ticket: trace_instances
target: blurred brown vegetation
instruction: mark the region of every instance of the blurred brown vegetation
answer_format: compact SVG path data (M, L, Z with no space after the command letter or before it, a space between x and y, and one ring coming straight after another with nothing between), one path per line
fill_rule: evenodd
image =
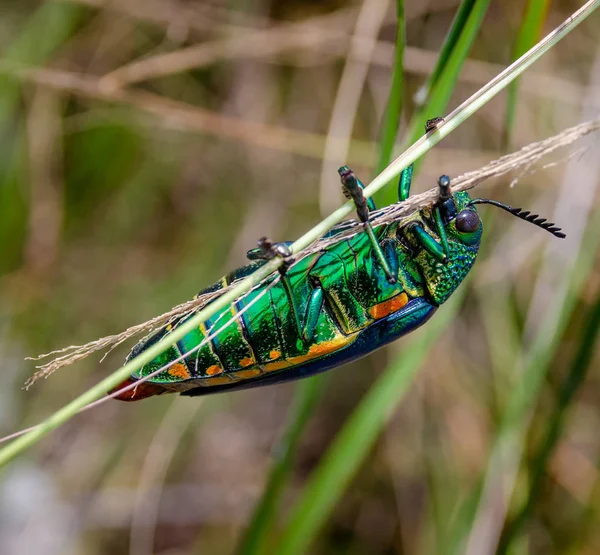
M311 1L75 0L71 2L0 2L2 69L19 63L44 68L0 80L0 233L2 386L0 390L0 429L6 433L37 422L122 363L126 349L67 368L26 392L20 388L35 366L23 357L113 333L170 309L241 263L259 236L293 240L341 202L335 167L348 162L367 182L375 166L380 124L389 89L395 27L394 3L371 1L385 16L347 57L361 4L339 0ZM0 474L0 552L17 554L232 553L263 487L295 384L210 397L205 400L169 397L133 404L109 403L74 419ZM561 274L563 254L548 235L501 214L485 212L486 240L462 312L435 347L407 397L311 551L316 554L442 553L432 538L437 522L453 515L457 493L484 470L498 415L509 395L513 377L505 371L519 355L524 331L535 325L555 298L550 277ZM565 430L543 482L542 492L526 527L531 542L522 553L600 553L598 472L600 411L599 352L573 405ZM513 149L595 116L600 112L599 17L591 18L521 78ZM558 202L558 222L567 232L582 225L598 207L598 136L592 136L567 162L565 153L519 178L513 189L505 181L483 185L477 193L552 216ZM304 436L286 499L291 501L350 412L384 366L389 353L380 353L321 377L324 395ZM416 192L431 187L441 172L456 176L503 154L506 96L500 95L426 157L414 184ZM512 45L523 15L524 1L493 1L452 98L454 107L511 61ZM411 98L433 67L438 50L458 4L456 0L407 1L406 99L402 131L413 109ZM600 285L600 266L597 260L555 357L529 433L532 444L541 436ZM355 108L338 84L347 60L366 67ZM573 0L552 2L544 29L551 30L581 4ZM333 160L322 158L328 135L350 141L348 152L333 145ZM330 126L334 105L341 102L342 121ZM493 346L485 329L497 324ZM578 235L563 250L579 249Z

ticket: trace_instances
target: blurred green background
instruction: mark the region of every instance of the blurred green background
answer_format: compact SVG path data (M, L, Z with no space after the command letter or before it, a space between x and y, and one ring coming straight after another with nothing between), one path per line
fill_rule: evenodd
M383 429L373 424L368 447L349 480L299 552L315 554L544 553L600 554L600 350L596 345L600 290L599 238L600 142L594 135L510 177L481 185L476 194L538 212L562 226L569 237L562 242L507 215L481 209L486 230L480 258L458 302L443 308L424 330L368 358L317 377L311 390L290 384L199 399L168 396L132 404L112 402L74 418L0 473L0 552L7 554L222 554L253 551L242 541L282 443L293 403L306 401L306 427L293 444L277 509L270 514L261 553L293 553L290 537L301 529L297 506L318 507L314 475L332 442L378 376L416 354L415 368ZM82 361L23 391L22 384L36 369L25 357L118 332L181 303L243 261L262 234L281 241L296 238L343 202L335 168L346 162L367 182L381 161L381 141L395 60L397 4L384 1L75 0L68 2L0 1L0 347L1 351L0 430L4 435L40 421L121 364L128 347ZM600 17L596 13L527 72L510 94L502 93L425 157L412 189L419 193L434 185L441 172L455 177L513 150L600 114ZM455 107L582 4L575 1L492 0L449 97L449 108ZM458 0L424 0L404 5L406 34L403 67L392 102L402 99L398 147L417 118L443 115L419 110L414 96L435 67L438 53L459 5ZM331 463L343 473L347 459L339 454Z

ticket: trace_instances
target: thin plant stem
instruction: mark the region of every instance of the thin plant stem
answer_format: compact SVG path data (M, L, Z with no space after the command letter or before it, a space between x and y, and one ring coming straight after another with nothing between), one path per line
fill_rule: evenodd
M451 321L459 308L466 288L459 289L437 317L430 322L427 328L405 344L402 352L376 381L347 420L309 479L292 510L288 525L275 551L280 555L300 555L307 552L312 541L373 446L381 430L408 390L436 340Z
M427 80L416 93L414 100L417 108L421 109L427 104L431 90L435 87L440 77L444 72L450 57L467 22L476 0L462 0L443 43L435 66Z
M383 171L391 161L393 150L397 135L403 106L404 86L404 68L403 64L406 39L405 21L404 12L404 0L397 0L396 4L397 8L397 21L394 60L392 79L388 101L383 119L379 158L376 169L377 174Z
M539 497L542 483L542 479L545 474L548 462L554 450L562 432L571 402L585 380L593 357L600 332L600 295L590 311L578 349L569 373L564 383L560 386L556 409L553 416L549 420L549 425L541 446L533 461L531 479L526 503L506 528L500 539L497 554L501 555L505 554L531 514Z
M16 456L33 445L50 432L70 419L83 407L100 398L109 390L113 388L209 318L225 308L272 273L282 264L282 260L276 258L269 261L209 305L201 310L187 322L176 328L173 332L66 405L59 409L40 424L38 428L18 438L0 450L0 468ZM400 173L402 169L412 163L464 122L591 14L600 4L600 0L589 0L586 4L534 47L452 112L441 125L420 139L395 160L365 188L364 193L368 198ZM308 246L354 210L354 205L349 201L335 211L293 243L291 247L292 253L297 253Z
M313 412L323 390L323 380L327 376L316 376L302 381L296 386L294 400L289 414L285 433L281 440L274 449L274 463L262 496L256 508L247 532L238 551L239 555L259 555L269 552L267 543L269 539L269 532L275 522L283 491L296 451L298 443Z
M478 33L489 4L490 0L476 0L467 16L466 9L459 8L460 16L455 18L450 32L453 36L460 31L460 37L447 42L446 52L439 54L445 56L443 64L439 61L440 74L433 89L428 92L427 104L416 111L411 119L411 123L406 135L408 144L418 141L427 120L442 115L445 111L458 78L461 69L466 59L472 44ZM377 201L385 205L390 204L396 201L396 195L394 190L389 188L378 195ZM451 116L446 119L450 120Z
M513 54L513 59L517 58L523 54L534 44L538 41L542 31L542 27L547 16L550 0L529 0L525 12L524 16L515 44ZM507 94L507 110L505 128L504 147L509 148L512 142L517 107L518 91L518 80L516 80L508 87Z

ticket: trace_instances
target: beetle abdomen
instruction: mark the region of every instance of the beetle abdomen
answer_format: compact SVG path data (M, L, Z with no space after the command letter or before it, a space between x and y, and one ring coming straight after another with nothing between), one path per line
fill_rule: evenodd
M416 329L428 321L438 308L421 297L410 301L404 308L397 312L393 312L370 326L354 334L347 344L324 356L314 358L291 366L287 371L266 373L258 378L241 382L215 385L215 387L193 387L181 394L188 396L199 396L214 393L253 388L290 381L312 376L360 358Z

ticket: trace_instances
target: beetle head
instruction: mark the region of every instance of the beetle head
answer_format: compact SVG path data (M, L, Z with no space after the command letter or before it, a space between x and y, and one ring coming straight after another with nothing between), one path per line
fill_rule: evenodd
M443 262L434 256L424 248L418 248L414 260L419 267L431 300L438 304L443 303L462 282L476 259L483 230L483 225L475 208L468 205L471 200L466 192L451 193L447 176L442 176L439 181L440 195L438 202L434 206L423 209L420 213L420 219L427 232L444 250L445 258Z
M447 175L443 175L438 179L439 195L436 206L440 213L441 219L444 225L454 222L454 227L461 235L463 241L472 244L475 240L476 232L481 230L481 220L473 206L477 204L486 204L498 207L517 217L537 226L560 238L566 237L559 227L536 214L533 214L529 211L524 211L520 208L514 208L495 200L479 198L472 199L465 193L452 193L450 187L450 179ZM479 232L476 243L481 236Z
M419 250L415 258L425 279L430 296L438 304L444 302L462 281L474 263L479 247L484 226L474 205L481 204L489 204L500 208L561 238L565 237L564 233L551 222L527 211L523 211L519 208L514 208L497 201L486 199L471 199L466 192L451 192L449 176L442 175L438 180L439 196L437 202L430 208L422 209L420 216L429 233L443 248L445 260L441 261L439 256L435 256L425 248Z
M461 243L470 246L478 246L480 241L483 229L481 220L475 208L472 207L472 202L469 196L466 192L460 192L452 193L450 186L450 178L446 175L441 175L438 181L439 195L438 200L434 206L433 214L437 210L449 243ZM438 225L438 233L441 231Z

